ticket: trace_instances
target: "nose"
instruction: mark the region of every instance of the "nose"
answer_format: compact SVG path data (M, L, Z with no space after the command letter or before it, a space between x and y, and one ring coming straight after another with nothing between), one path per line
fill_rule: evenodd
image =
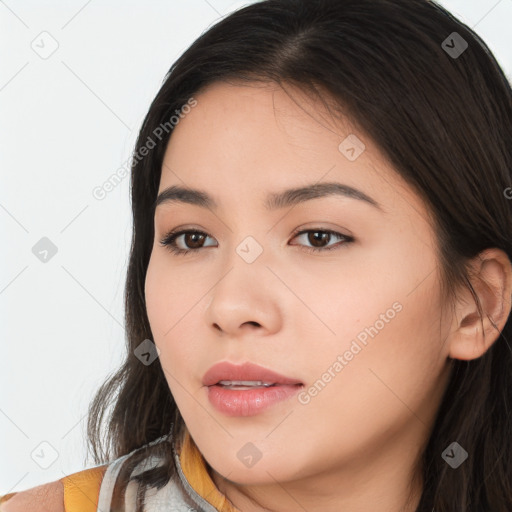
M281 308L284 303L283 286L263 262L247 264L243 259L235 262L211 290L211 294L209 302L204 313L207 325L223 335L234 337L240 337L247 334L262 336L272 333L280 328L282 315Z

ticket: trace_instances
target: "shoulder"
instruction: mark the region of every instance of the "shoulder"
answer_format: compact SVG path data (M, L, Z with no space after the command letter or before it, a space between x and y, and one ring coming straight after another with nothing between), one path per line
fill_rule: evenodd
M97 503L102 479L107 468L107 464L77 472L66 476L58 480L40 485L29 489L0 497L0 512L25 512L38 511L65 512L69 510L96 510Z

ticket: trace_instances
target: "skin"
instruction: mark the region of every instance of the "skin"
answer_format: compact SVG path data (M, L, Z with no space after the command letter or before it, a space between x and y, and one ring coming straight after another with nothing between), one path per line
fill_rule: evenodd
M164 157L159 192L171 185L189 186L209 192L219 204L218 211L182 203L161 204L155 212L155 239L145 285L148 316L166 378L190 434L206 460L214 483L240 511L304 511L413 512L419 501L422 485L417 466L450 374L450 358L470 359L481 356L498 336L493 327L484 319L485 341L470 293L463 291L453 309L442 300L435 237L427 215L427 207L366 136L345 121L333 120L317 101L293 89L293 100L277 86L214 84L195 97L199 104L176 125ZM214 363L227 360L237 364L248 360L303 382L306 392L331 368L331 380L305 404L295 397L277 404L255 416L229 417L216 410L209 402L201 377ZM484 307L501 329L510 311L511 265L504 253L490 248L475 265L489 284L477 288ZM267 193L329 180L350 185L366 193L381 205L382 211L362 201L340 196L322 197L276 211L267 211L263 206ZM338 372L332 370L334 363L350 349L352 341L397 303L402 307L355 356ZM202 242L182 236L175 243L181 248L201 247L195 252L176 256L158 242L171 230L178 227L208 232ZM352 244L327 235L322 247L339 246L335 250L313 253L306 252L314 243L314 231L328 229L354 237ZM367 148L352 162L337 147L350 134L356 134ZM250 264L235 251L247 236L252 236L264 251ZM249 441L261 452L261 459L248 468L236 454ZM297 228L314 230L311 234L292 235Z

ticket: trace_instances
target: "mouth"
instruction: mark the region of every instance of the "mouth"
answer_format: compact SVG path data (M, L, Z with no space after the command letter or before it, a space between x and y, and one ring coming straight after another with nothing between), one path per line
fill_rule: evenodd
M299 379L288 377L267 368L249 362L239 365L234 364L228 361L223 361L212 366L205 374L202 381L207 390L207 397L213 407L226 416L251 416L261 413L278 403L288 400L295 395L305 385Z
M248 362L241 365L236 365L230 362L225 361L214 365L205 374L202 381L203 385L208 387L213 386L217 386L232 389L243 389L268 388L278 386L289 386L304 385L300 380L290 377L285 376L274 371L252 363Z

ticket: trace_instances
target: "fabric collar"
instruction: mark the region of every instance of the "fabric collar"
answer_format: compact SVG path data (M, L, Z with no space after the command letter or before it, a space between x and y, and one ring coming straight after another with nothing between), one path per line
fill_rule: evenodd
M183 472L184 476L194 491L201 497L213 506L218 512L240 512L216 486L210 475L204 458L186 428L179 448L179 463Z

